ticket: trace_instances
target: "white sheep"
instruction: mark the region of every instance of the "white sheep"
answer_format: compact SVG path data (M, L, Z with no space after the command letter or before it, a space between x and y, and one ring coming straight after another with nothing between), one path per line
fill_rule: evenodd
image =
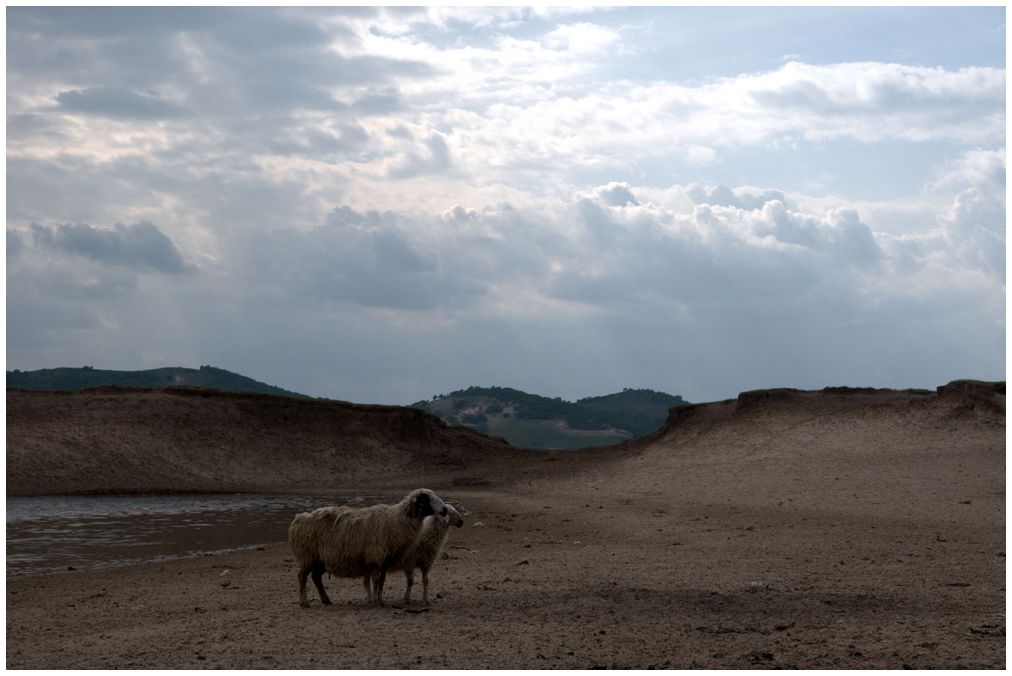
M346 507L323 507L310 512L297 514L289 527L289 544L299 569L299 600L301 606L307 607L306 578L311 574L323 605L332 604L322 584L322 575L325 571L337 577L365 577L368 600L381 606L384 582L390 566L402 560L417 541L425 519L433 515L446 516L450 511L441 498L428 489L416 489L395 505L376 505L362 508Z
M428 573L441 554L451 526L462 527L464 522L463 518L452 505L446 504L447 513L443 515L435 515L427 517L414 545L400 561L394 563L388 568L388 572L402 570L406 577L405 605L410 604L412 588L414 583L414 572L416 568L422 570L423 596L423 603L429 606L428 585ZM366 576L363 580L368 594L370 578Z

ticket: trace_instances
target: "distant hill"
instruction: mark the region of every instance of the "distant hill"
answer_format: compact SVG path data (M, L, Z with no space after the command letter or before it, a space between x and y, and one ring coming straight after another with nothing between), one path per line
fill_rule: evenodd
M535 448L572 448L609 445L640 437L655 431L663 425L671 407L689 404L679 396L643 389L625 389L621 392L603 396L586 398L573 402L531 394L516 389L500 387L470 387L424 401L416 402L411 406L437 415L449 424L464 425L490 435L502 437L515 446Z
M239 374L210 366L202 366L198 369L171 367L134 371L102 370L87 366L79 368L59 368L28 371L6 371L7 386L30 390L75 391L102 385L111 385L127 387L158 388L173 386L183 386L200 387L233 392L251 392L303 398L307 396L260 382Z

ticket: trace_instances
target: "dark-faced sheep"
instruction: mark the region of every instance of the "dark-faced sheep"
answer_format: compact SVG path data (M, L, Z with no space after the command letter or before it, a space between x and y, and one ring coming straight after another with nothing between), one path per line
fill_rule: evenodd
M307 607L306 581L310 573L323 605L331 604L322 583L322 576L325 571L337 577L365 577L369 601L382 605L382 593L386 575L391 566L402 560L415 545L426 518L433 515L447 516L449 507L429 489L416 489L397 504L365 507L325 507L296 515L289 528L289 544L299 569L299 600L301 606Z
M461 527L464 523L463 518L452 505L446 504L447 513L443 515L434 515L426 518L415 544L401 560L392 564L388 572L402 570L406 577L405 605L410 604L412 588L414 584L414 572L416 568L422 571L423 601L425 605L429 604L428 588L429 582L428 575L435 562L439 559L452 526ZM370 578L364 578L364 584L368 592Z

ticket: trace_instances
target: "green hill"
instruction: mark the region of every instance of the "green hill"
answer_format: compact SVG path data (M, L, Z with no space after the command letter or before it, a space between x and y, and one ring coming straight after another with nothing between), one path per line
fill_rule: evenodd
M63 390L74 391L102 385L147 388L159 388L173 386L201 387L234 392L253 392L303 398L307 396L263 383L230 371L209 366L202 366L198 369L171 367L134 371L102 370L87 366L79 368L69 367L28 371L15 370L6 372L7 386L31 390Z
M420 401L411 405L437 415L450 424L465 425L487 434L503 437L513 445L538 448L572 448L607 445L643 436L657 430L664 422L671 407L689 404L682 397L645 389L628 389L609 395L586 398L573 402L531 394L516 389L499 387L471 387L444 395L438 395L430 401Z

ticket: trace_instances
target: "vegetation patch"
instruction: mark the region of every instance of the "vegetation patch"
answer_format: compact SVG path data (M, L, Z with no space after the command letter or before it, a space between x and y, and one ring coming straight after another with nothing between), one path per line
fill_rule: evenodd
M470 387L447 394L434 396L431 400L415 402L412 406L439 416L448 423L469 426L481 432L502 437L517 446L536 448L572 448L609 445L640 437L657 430L665 422L669 408L689 404L682 397L646 389L628 389L609 395L581 399L575 402L541 396L506 387Z

